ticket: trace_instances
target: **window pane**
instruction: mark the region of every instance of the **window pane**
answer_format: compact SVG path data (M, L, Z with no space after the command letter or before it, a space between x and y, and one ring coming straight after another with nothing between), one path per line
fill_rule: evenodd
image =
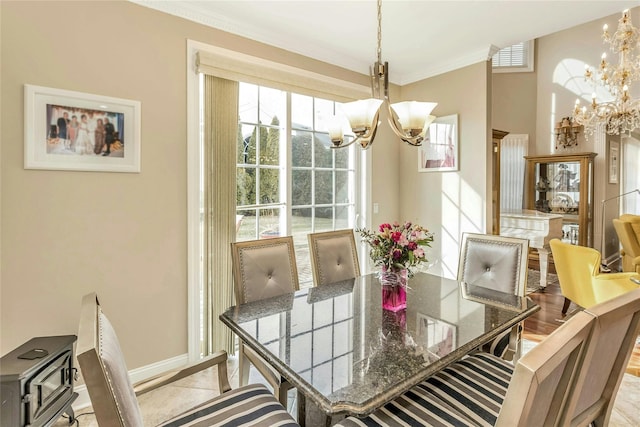
M334 115L334 102L332 101L321 99L315 98L315 130L322 132L328 132L327 124L326 123L327 119Z
M349 155L351 154L353 146L346 148L341 148L332 150L335 156L335 168L348 168L349 164Z
M239 113L240 121L257 124L258 120L258 86L244 83L239 85Z
M335 203L349 203L349 184L348 182L349 172L345 171L335 171L335 178L336 179L335 186Z
M312 203L312 177L311 170L292 170L292 206L309 205Z
M276 124L283 120L285 116L286 96L286 92L272 88L260 87L260 96L259 100L260 110L260 124Z
M293 167L312 167L312 153L311 149L312 133L303 131L292 131L292 163Z
M279 194L279 169L266 169L262 168L257 171L259 171L259 198L258 202L261 204L266 204L277 203L280 201Z
M236 239L237 241L241 241L252 240L257 239L256 222L256 212L255 208L250 210L241 210L237 212L236 219L236 230L237 228Z
M351 206L336 206L336 218L335 229L344 229L349 228L349 219L351 216Z
M333 171L315 171L315 204L331 204L333 201Z
M272 209L259 209L258 228L260 232L258 237L261 239L271 238L280 236L279 223L280 208L274 208Z
M236 202L237 206L250 205L256 204L256 193L255 178L256 168L241 168L237 168L237 198Z
M334 229L333 220L333 207L319 207L315 209L316 220L315 223L315 231L328 231Z
M279 165L279 149L280 145L279 136L279 128L269 128L264 126L260 126L260 164L265 165Z
M296 94L291 94L291 112L292 128L313 129L313 99L312 97Z
M333 156L332 151L330 147L330 143L328 134L316 134L315 142L314 146L315 150L315 167L329 168L333 167Z
M241 158L238 159L240 163L243 163L255 165L256 163L256 142L257 134L256 127L251 125L242 125L241 130L243 143L241 143L243 148L243 153L241 154ZM240 149L239 151L239 157L240 155Z

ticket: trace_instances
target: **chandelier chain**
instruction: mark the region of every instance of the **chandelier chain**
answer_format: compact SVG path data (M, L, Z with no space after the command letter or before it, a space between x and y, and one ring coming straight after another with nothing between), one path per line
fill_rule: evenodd
M377 32L377 61L378 63L382 63L381 58L381 44L382 36L381 25L382 17L381 10L382 0L378 0L377 3L377 25L378 23Z

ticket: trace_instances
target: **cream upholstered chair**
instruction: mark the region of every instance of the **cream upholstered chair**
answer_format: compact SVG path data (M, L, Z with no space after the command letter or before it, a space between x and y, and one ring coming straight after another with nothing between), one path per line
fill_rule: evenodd
M591 340L583 362L583 368L574 388L574 392L569 399L564 420L567 424L585 426L593 422L595 426L608 426L616 396L640 331L640 289L635 289L583 311L595 317L596 321Z
M526 290L529 240L511 237L470 233L463 233L462 238L457 280L462 282L524 297ZM507 360L512 360L519 357L521 349L521 337L522 325L516 325L512 329L504 332L483 348L488 351Z
M486 352L475 353L449 366L362 420L350 416L337 425L344 427L368 425L388 426L421 425L497 426L525 426L532 425L547 426L558 425L557 421L563 416L565 408L565 394L571 393L581 370L583 356L596 319L586 313L578 313L530 351L519 359L515 366L505 360Z
M566 314L571 301L583 308L588 308L621 294L639 287L629 279L637 274L633 273L600 273L601 256L599 252L592 248L568 244L556 239L551 239L550 245L561 291L565 298L562 313Z
M354 235L352 229L340 230L314 233L308 234L308 238L314 284L317 286L337 282L354 278L360 275L360 271L357 250Z
M618 218L613 220L613 224L620 243L622 247L620 253L622 257L622 263L623 271L630 272L640 273L640 215L623 214Z
M88 391L98 424L102 427L143 427L144 424L136 396L169 384L207 368L217 365L218 383L221 395L204 402L196 402L193 408L186 407L184 412L161 424L175 426L196 424L200 426L219 425L222 421L234 426L242 422L263 426L283 425L294 426L298 425L291 417L286 410L263 385L251 385L231 390L227 377L226 352L219 352L201 362L181 370L156 377L134 387L130 381L128 372L115 331L103 311L95 293L83 296L77 346L77 359Z
M237 305L274 297L293 292L299 289L299 282L293 240L291 236L231 243L235 297ZM240 341L239 346L239 378L241 386L247 384L249 375L249 361L254 366L273 388L274 394L283 405L287 405L287 392L293 386L284 378L263 358Z

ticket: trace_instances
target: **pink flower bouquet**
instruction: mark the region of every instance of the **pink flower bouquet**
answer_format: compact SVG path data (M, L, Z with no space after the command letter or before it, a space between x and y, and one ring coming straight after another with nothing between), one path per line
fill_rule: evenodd
M423 247L429 247L433 239L433 235L425 228L419 225L408 222L401 224L394 222L393 224L385 223L380 225L377 232L373 232L367 229L356 229L362 239L370 245L370 256L376 266L380 266L386 271L391 271L403 269L407 269L411 275L411 268L423 262L427 261Z

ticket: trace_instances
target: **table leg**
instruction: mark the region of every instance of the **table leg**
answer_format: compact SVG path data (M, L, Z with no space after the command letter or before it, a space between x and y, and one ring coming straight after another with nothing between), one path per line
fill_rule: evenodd
M549 249L545 247L541 248L537 248L539 256L540 280L540 285L542 289L545 289L547 285L548 263L548 259Z

